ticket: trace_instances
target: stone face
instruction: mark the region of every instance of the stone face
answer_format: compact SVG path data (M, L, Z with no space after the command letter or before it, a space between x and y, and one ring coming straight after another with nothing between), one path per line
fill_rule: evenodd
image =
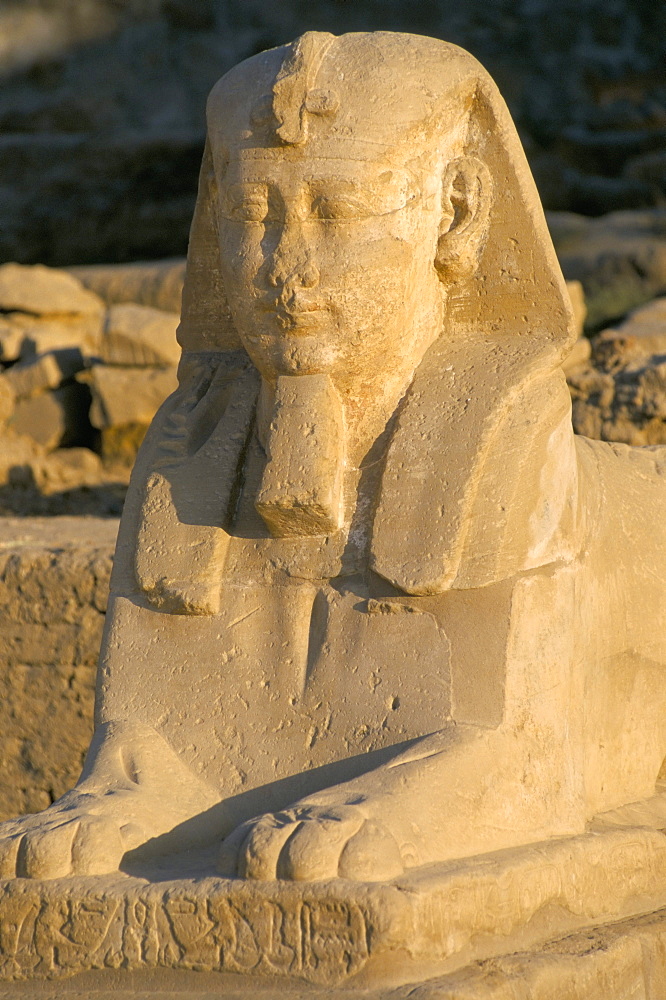
M103 307L101 300L93 293L84 288L74 277L66 272L53 269L40 265L26 266L12 263L0 266L0 309L7 311L20 311L37 315L64 314L91 314L99 313Z
M179 320L179 315L132 303L113 305L108 311L102 337L99 346L99 355L102 361L111 366L177 366L181 350L176 340L176 331Z
M661 681L666 659L666 452L574 437L569 392L561 367L579 338L582 309L576 319L516 131L494 83L474 59L458 47L416 35L308 32L291 44L254 56L221 79L208 100L208 134L191 234L178 337L183 353L178 373L97 365L79 377L92 386L92 422L104 429L142 421L160 393L171 392L150 427L134 468L119 534L98 676L95 731L79 783L44 812L0 827L1 922L7 975L27 978L114 968L283 976L320 985L397 986L548 941L580 927L648 912L664 903L666 698ZM658 416L660 368L640 384L646 404ZM611 373L598 392L615 390Z

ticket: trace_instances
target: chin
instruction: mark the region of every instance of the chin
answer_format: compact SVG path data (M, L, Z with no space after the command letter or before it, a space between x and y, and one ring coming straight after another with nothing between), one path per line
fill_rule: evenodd
M266 373L270 372L280 375L332 374L338 360L334 352L323 348L320 337L310 336L286 337L282 335L278 338L271 338L270 343L264 343L250 353L257 368Z
M331 365L321 359L304 352L297 351L282 356L275 361L275 370L278 375L300 375L331 374Z

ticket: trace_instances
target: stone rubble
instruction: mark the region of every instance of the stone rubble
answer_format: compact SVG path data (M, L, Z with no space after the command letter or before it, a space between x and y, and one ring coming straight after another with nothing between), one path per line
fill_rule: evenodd
M591 342L591 358L567 372L573 403L573 421L576 432L589 437L635 445L656 445L666 443L666 297L661 297L635 310L616 327L605 329Z
M99 347L99 356L106 365L147 367L158 366L177 366L181 354L176 339L176 329L179 321L177 313L169 313L147 306L130 303L112 305L108 311Z
M0 266L0 307L7 312L20 312L43 316L100 313L103 309L103 303L99 297L86 289L72 276L65 272L37 264L30 267L14 263L8 263Z
M583 286L587 309L586 329L593 333L622 319L630 311L661 295L666 294L666 208L613 212L595 219L568 212L550 212L547 216L550 231L565 278L579 280Z
M92 512L117 514L139 444L158 407L177 385L176 372L180 351L176 339L184 267L181 261L116 268L83 268L80 276L40 265L27 266L11 263L0 266L0 430L4 450L0 466L0 512L75 513L81 504Z

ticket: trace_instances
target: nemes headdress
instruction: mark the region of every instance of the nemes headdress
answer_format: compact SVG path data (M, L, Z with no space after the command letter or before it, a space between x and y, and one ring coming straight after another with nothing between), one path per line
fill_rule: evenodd
M406 593L433 594L454 587L480 586L524 568L527 556L512 525L511 509L518 502L493 480L489 455L520 463L520 428L516 416L534 386L554 372L575 341L570 303L529 168L508 110L491 78L471 55L450 43L414 35L385 32L334 35L309 32L290 45L259 54L232 69L214 88L208 102L208 135L191 233L179 339L185 358L204 352L238 351L243 349L233 325L219 263L217 188L232 161L265 154L288 157L320 155L382 161L387 157L427 162L427 150L451 148L455 156L475 157L485 165L493 191L485 239L478 242L474 267L441 273L449 286L445 323L440 335L422 361L401 411L388 455L373 531L372 556L374 570ZM481 526L494 524L493 545L480 543ZM566 406L558 389L556 407ZM466 252L462 236L458 253Z

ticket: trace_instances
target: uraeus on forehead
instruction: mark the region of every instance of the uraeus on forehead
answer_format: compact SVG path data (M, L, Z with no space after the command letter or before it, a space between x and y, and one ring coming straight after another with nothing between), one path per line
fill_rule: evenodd
M380 40L368 35L361 59L353 35L336 38L326 33L309 32L292 44L254 57L226 75L212 92L208 110L209 130L228 151L269 147L300 156L313 144L330 144L341 157L372 158L397 146L413 148L431 143L442 128L449 136L465 121L471 95L468 74L458 69L454 58L443 89L431 86L434 75L423 66L424 52L411 53L409 44L396 48L395 59L405 64L402 75L385 52L392 47L391 37L382 32ZM414 73L414 64L419 64L419 73Z

